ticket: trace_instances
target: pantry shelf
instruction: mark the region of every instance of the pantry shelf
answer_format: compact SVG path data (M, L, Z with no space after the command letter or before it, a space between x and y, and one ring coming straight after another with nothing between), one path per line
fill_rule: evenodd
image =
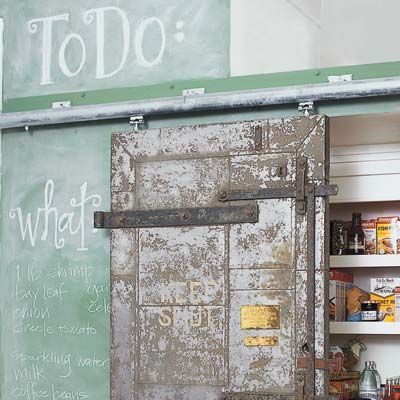
M373 335L400 335L400 323L378 322L330 322L330 334L340 334Z
M330 256L330 268L363 268L368 267L374 268L395 267L400 267L400 255L345 255L341 256Z

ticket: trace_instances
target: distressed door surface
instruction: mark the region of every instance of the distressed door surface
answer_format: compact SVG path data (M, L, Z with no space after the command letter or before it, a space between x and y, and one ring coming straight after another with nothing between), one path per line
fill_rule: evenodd
M288 399L301 398L301 372L298 368L299 359L306 356L307 262L307 241L306 216L296 213L295 198L257 200L259 208L259 222L232 225L112 230L112 383L111 396L113 400L155 400ZM295 184L297 156L308 157L307 179L317 184L327 183L328 173L326 118L318 116L273 120L267 120L140 131L114 134L112 138L112 210L147 210L186 207L221 206L217 195L222 191L285 187ZM315 277L316 281L316 357L322 359L326 356L326 334L328 327L324 311L326 303L326 199L319 197L316 201ZM316 394L326 394L326 371L318 370L316 382Z

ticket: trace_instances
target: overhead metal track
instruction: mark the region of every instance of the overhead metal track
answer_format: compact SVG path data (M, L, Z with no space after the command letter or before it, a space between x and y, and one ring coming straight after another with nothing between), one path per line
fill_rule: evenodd
M67 108L39 110L0 114L0 129L27 127L90 121L129 118L136 115L151 116L215 110L228 110L244 108L251 108L274 105L299 103L310 101L323 101L342 100L367 97L400 95L400 77L385 78L307 85L218 93L190 96L175 97L84 106L78 106Z

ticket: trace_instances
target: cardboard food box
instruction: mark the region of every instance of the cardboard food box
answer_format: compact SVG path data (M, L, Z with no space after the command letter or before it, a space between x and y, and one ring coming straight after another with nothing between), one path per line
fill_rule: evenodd
M396 322L400 322L400 288L398 285L395 289L395 318Z
M352 287L353 280L353 276L352 274L332 269L330 272L329 297L329 315L331 321L346 321L346 293L348 289Z
M397 254L397 237L398 225L399 217L381 217L377 219L376 229L377 233L377 254L383 255L386 254Z
M379 303L379 312L380 320L383 320L385 322L395 322L395 288L400 285L400 278L371 278L370 282L371 284L371 295L370 293L371 300L378 301Z
M364 233L365 239L365 253L368 254L376 254L377 249L376 246L376 219L372 219L367 221L362 221L362 228Z
M330 272L330 279L350 284L353 284L353 274L339 270L335 269L331 269Z
M358 399L359 393L359 378L344 378L338 379L330 380L329 387L329 394L335 397L340 400L349 400Z
M346 321L345 299L345 295L346 291L344 282L334 280L330 280L329 285L329 316L331 321Z

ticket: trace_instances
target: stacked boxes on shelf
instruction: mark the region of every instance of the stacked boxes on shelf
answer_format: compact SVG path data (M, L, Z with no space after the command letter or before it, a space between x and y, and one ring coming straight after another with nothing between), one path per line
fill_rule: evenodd
M329 315L331 321L346 321L346 291L353 286L353 278L352 274L332 269L330 272L329 300Z
M371 284L371 300L379 302L379 320L386 322L396 322L395 311L396 306L395 301L395 289L400 286L400 278L373 278L370 280Z

